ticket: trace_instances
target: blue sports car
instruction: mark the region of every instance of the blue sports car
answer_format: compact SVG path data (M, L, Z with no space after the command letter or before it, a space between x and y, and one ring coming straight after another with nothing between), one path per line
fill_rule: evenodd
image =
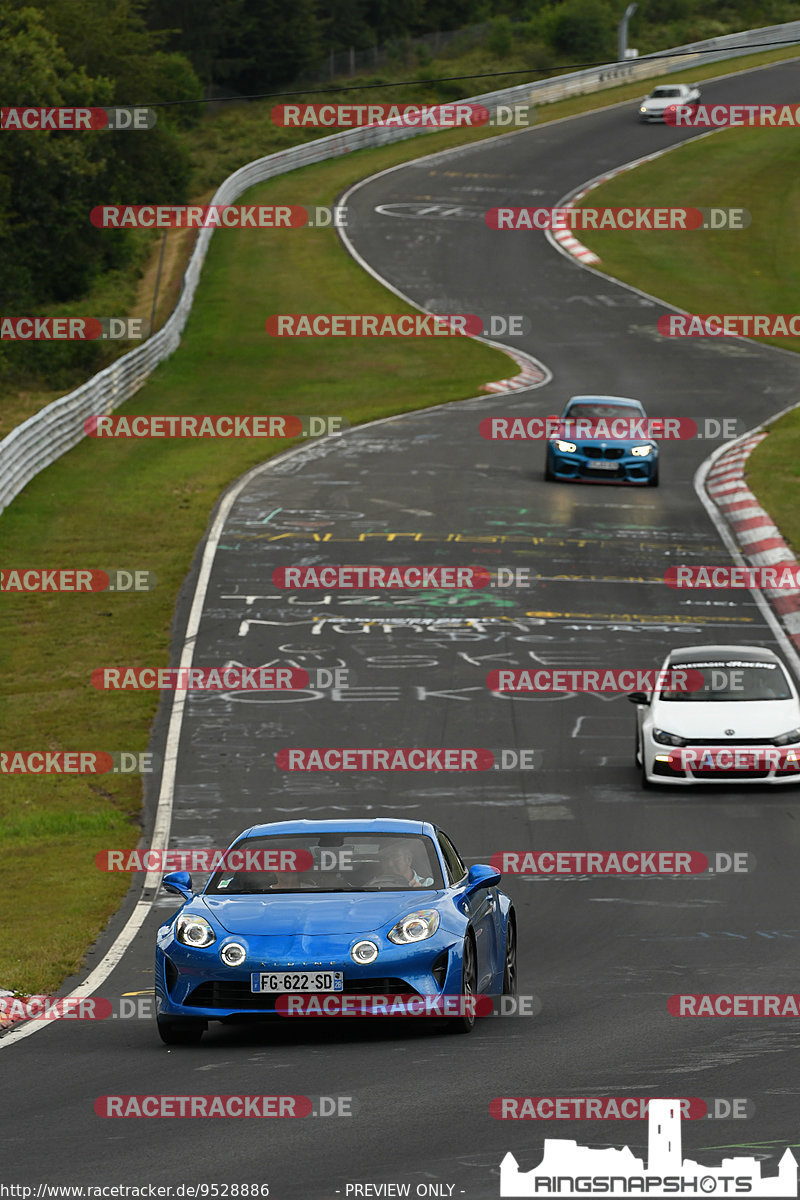
M516 918L510 898L498 888L500 873L488 865L466 867L447 834L428 822L394 819L297 821L261 824L242 832L225 854L228 865L213 873L202 892L193 895L188 871L165 875L163 885L186 900L182 906L157 932L155 987L158 1031L165 1044L198 1043L210 1020L229 1022L274 1016L285 1009L287 996L340 995L455 997L456 1015L445 1018L451 1032L471 1032L476 1017L463 996L516 994Z
M560 419L564 423L555 436L548 440L544 478L548 481L608 482L657 486L659 481L658 446L648 435L648 420L642 405L636 400L611 396L577 396L570 399Z

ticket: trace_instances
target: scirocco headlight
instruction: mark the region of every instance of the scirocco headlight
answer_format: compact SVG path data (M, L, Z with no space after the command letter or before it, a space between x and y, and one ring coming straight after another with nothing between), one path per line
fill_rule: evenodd
M772 739L774 745L778 746L787 745L795 742L800 741L800 728L796 728L788 732L778 736Z
M176 924L176 932L177 940L185 945L197 948L207 947L216 941L216 934L207 920L201 916L189 914L181 914L178 918Z
M394 943L402 945L421 941L430 938L436 931L439 925L439 915L437 911L430 909L426 909L409 914L396 924L388 933L388 939Z
M683 747L687 744L686 739L679 736L655 727L652 731L652 736L654 741L660 744L679 747Z
M633 456L646 457L650 455L652 451L652 447L649 445L641 445L632 447L631 452Z

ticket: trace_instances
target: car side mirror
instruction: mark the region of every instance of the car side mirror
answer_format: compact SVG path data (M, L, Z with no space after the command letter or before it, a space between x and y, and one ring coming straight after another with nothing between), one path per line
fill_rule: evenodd
M628 694L627 698L629 701L638 705L646 705L650 703L649 699L646 693L640 691Z
M500 883L502 876L495 868L484 864L475 864L469 869L465 886L465 895L470 895L479 890L493 887Z
M193 894L192 889L192 882L190 873L186 871L178 871L166 875L162 880L162 886L168 891L174 894L179 895L185 900L190 900Z

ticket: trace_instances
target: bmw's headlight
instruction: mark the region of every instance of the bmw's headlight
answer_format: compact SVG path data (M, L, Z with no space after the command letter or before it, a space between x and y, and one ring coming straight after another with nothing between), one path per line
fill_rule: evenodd
M773 745L780 746L786 745L800 741L800 728L796 728L772 739Z
M178 941L188 946L199 948L207 947L216 941L216 934L207 920L203 917L190 914L182 914L177 918L176 929L176 934Z
M554 444L558 451L564 453L571 453L576 452L577 448L576 444L572 442L556 439Z
M392 928L387 935L390 941L400 945L418 942L430 938L437 931L439 924L439 915L436 910L426 909L407 915Z
M661 729L655 728L652 731L652 736L654 741L660 744L679 747L683 747L687 745L686 739Z
M642 457L647 457L652 453L653 447L649 445L632 446L631 452L633 456Z
M229 942L224 945L220 952L220 957L225 964L232 967L240 966L246 957L246 949L242 944L235 942Z

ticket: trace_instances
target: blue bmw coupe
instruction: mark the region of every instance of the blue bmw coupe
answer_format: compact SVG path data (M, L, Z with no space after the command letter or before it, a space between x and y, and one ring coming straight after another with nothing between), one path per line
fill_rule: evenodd
M634 485L657 486L659 481L658 445L647 433L648 420L640 401L614 396L575 396L569 400L560 419L564 426L548 440L544 478L548 481L606 482Z
M201 892L193 894L188 871L165 875L162 885L186 901L158 931L155 966L157 1025L162 1040L169 1045L198 1042L211 1020L230 1022L273 1017L285 1009L287 996L471 997L516 994L517 956L516 916L510 898L499 889L500 873L488 865L465 865L448 835L428 822L394 819L297 821L257 825L241 833L226 853L226 866L214 872ZM474 1005L456 1002L457 1015L445 1018L451 1032L469 1033L475 1024Z

